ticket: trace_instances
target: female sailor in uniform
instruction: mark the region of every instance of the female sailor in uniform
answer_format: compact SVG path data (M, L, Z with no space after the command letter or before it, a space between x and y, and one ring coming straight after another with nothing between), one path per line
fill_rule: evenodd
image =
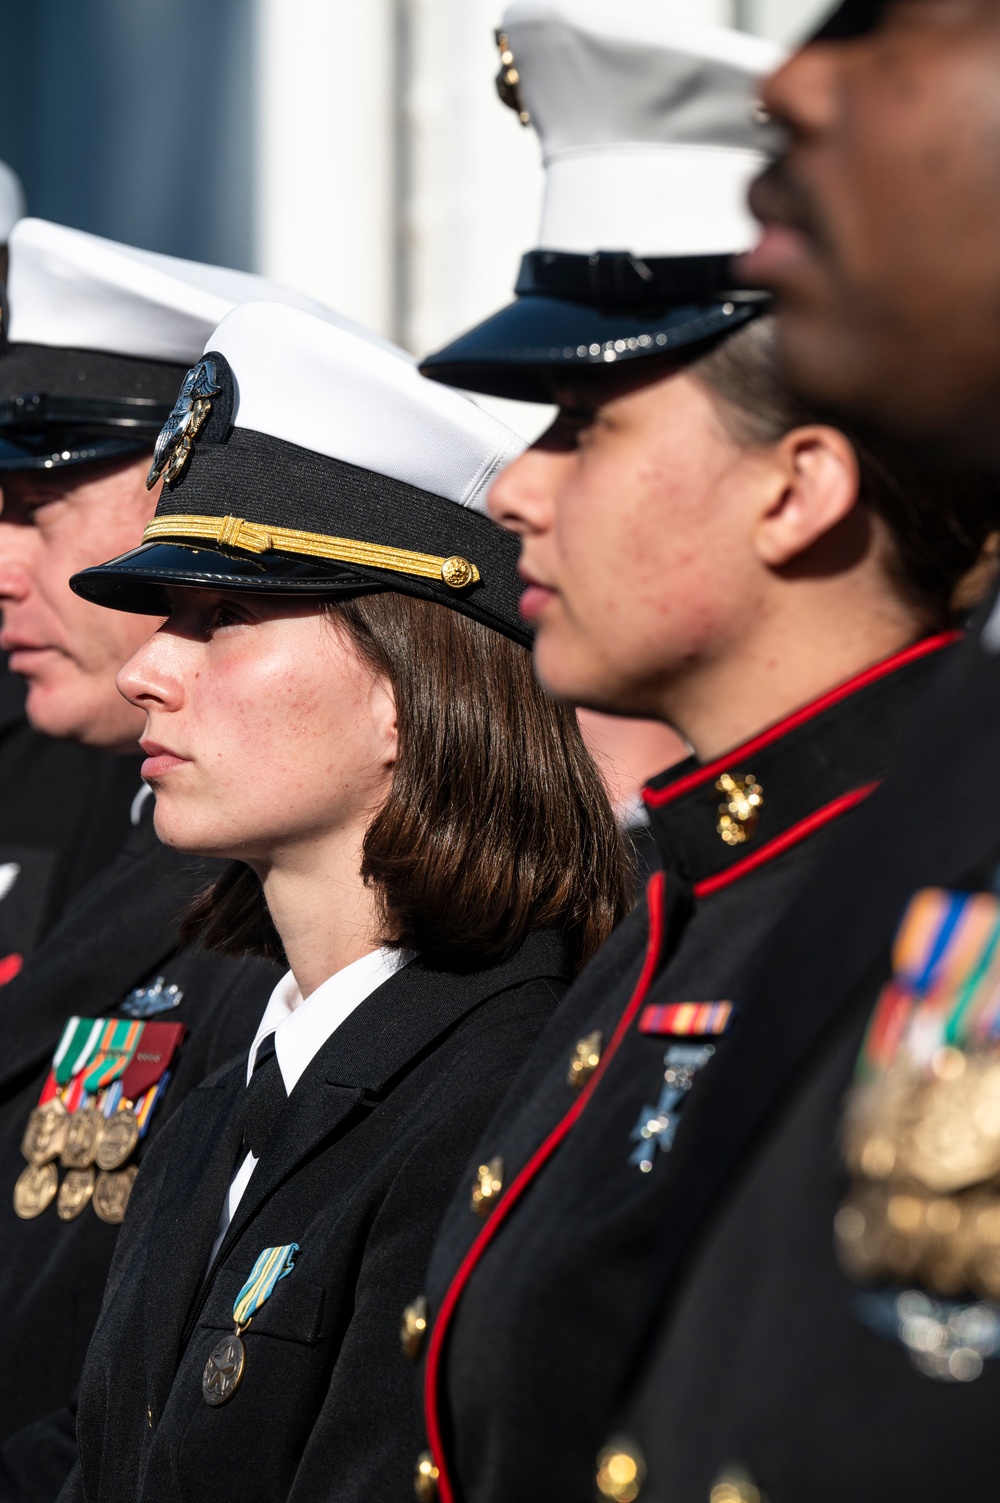
M166 614L166 623L120 672L121 691L147 713L145 776L157 792L156 829L168 845L236 860L187 921L209 947L281 957L290 969L271 997L250 1052L194 1093L138 1179L79 1396L80 1463L69 1492L102 1503L191 1497L384 1499L407 1494L420 1430L410 1350L424 1325L420 1303L399 1314L419 1293L433 1232L467 1158L510 1078L567 985L628 906L630 875L612 813L571 715L533 684L526 630L517 613L516 541L484 515L485 488L518 447L513 435L465 399L423 380L406 360L293 309L253 303L230 314L189 376L153 461L167 485L140 550L75 578L78 592L113 607ZM485 1164L477 1188L483 1212L496 1192L496 1173Z

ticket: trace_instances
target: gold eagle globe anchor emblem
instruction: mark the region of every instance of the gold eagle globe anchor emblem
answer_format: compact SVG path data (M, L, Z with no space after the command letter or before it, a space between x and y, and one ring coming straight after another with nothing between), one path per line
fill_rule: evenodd
M175 404L156 440L153 460L146 482L147 489L151 489L162 474L165 483L170 484L181 474L190 456L194 440L211 412L211 398L221 390L215 363L207 358L191 368L185 377Z
M742 780L724 772L715 783L716 790L724 796L724 800L718 807L719 819L716 828L719 835L728 846L735 846L745 843L754 833L764 801L762 788L749 772Z

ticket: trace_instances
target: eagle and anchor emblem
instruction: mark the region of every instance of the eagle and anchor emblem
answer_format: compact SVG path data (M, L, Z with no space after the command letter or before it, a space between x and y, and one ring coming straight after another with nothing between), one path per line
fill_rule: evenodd
M146 482L147 489L151 489L162 474L166 484L172 483L182 472L190 456L194 440L211 412L211 400L221 389L215 362L205 358L190 369L185 377L175 404L156 440L152 464Z

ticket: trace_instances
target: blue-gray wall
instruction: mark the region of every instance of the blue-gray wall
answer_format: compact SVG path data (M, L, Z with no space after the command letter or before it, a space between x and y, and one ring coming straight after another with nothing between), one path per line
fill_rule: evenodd
M251 19L253 0L0 0L0 155L23 177L30 213L148 249L253 270L253 56Z

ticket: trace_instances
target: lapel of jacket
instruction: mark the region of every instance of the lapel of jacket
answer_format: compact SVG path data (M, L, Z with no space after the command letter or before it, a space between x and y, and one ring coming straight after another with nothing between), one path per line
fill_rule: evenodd
M163 1175L142 1272L144 1316L143 1327L151 1336L144 1346L149 1392L161 1410L174 1376L188 1314L204 1283L224 1199L239 1159L243 1120L239 1109L245 1077L245 1061L238 1059L213 1079L191 1092L175 1120L168 1171Z
M187 901L206 883L211 867L160 845L149 821L131 834L122 854L90 885L15 979L0 990L0 1091L11 1082L40 1069L55 1050L65 1020L72 1015L98 1015L116 1008L126 993L177 949L177 920Z
M885 784L843 830L836 848L776 931L738 996L744 1011L729 1047L719 1057L688 1104L671 1154L672 1208L661 1245L656 1274L658 1307L668 1295L675 1273L710 1208L724 1190L774 1108L827 1034L861 1008L874 1005L876 986L888 972L890 944L909 898L923 886L961 884L982 866L993 866L1000 850L1000 810L982 794L992 786L1000 753L1000 657L985 652L975 631L933 687L901 742L903 750ZM645 1322L652 1336L656 1322Z
M266 1199L364 1099L379 1098L408 1066L477 1006L520 982L543 975L559 980L569 974L562 940L549 933L530 934L513 957L487 969L466 973L437 969L419 956L383 984L352 1012L317 1054L298 1083L278 1121L269 1150L254 1171L218 1254L224 1259Z

